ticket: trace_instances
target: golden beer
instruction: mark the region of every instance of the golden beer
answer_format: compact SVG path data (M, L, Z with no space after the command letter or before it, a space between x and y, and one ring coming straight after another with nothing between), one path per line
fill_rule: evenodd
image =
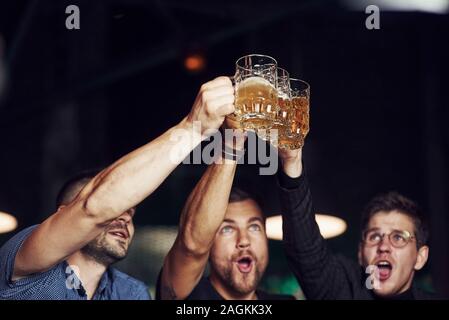
M272 127L264 131L259 131L259 137L265 140L269 140L271 144L278 148L285 149L297 149L303 146L303 140L301 134L292 132L293 126L292 119L295 115L295 110L290 99L279 95L278 100L278 110L276 116L276 118L273 122Z
M271 127L272 123L276 116L277 108L277 89L268 81L262 77L254 76L245 79L237 84L235 106L235 115L240 118L243 127L248 130L266 129Z
M281 149L286 149L293 150L301 148L304 144L304 140L301 134L293 135L291 135L288 131L290 130L286 127L285 130L279 132L277 146Z
M286 124L291 116L292 100L287 97L283 97L279 96L278 99L278 110L276 116L276 120L278 121Z
M262 139L272 141L274 145L278 146L277 145L276 141L279 135L285 135L287 134L286 130L288 130L288 119L291 112L291 103L290 99L284 97L278 96L278 111L276 112L276 116L274 120L270 129L266 130L266 132L261 131L261 134L259 135Z
M292 100L292 105L294 110L293 114L294 116L292 119L292 132L296 133L300 133L304 140L309 131L309 97L302 96L300 97L294 97Z
M258 135L264 140L268 140L276 147L283 149L289 149L291 150L301 148L304 144L304 140L309 130L309 95L292 97L292 99L286 98L284 94L278 92L278 110L276 114L276 117L271 128L266 130L266 134L262 134Z

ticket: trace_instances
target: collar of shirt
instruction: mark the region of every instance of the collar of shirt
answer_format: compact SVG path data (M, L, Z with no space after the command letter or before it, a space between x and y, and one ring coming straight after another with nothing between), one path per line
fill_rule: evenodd
M76 291L79 295L79 296L83 298L87 298L86 290L83 286L81 279L77 275L73 267L73 266L68 265L67 261L64 261L64 268L66 275L66 283L72 284L67 286L68 289L72 289ZM94 295L92 298L93 299L97 300L104 296L106 288L107 288L110 282L110 272L109 267L103 274L100 280Z

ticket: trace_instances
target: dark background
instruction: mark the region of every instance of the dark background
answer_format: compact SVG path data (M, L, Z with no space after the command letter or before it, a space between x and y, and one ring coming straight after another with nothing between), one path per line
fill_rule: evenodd
M338 2L322 1L156 1L32 1L14 0L0 3L0 31L5 45L4 56L8 70L8 86L0 105L0 210L14 214L19 222L19 229L41 221L55 210L54 199L64 180L80 170L108 165L121 156L150 141L181 120L188 112L201 84L217 76L233 74L235 59L249 53L263 53L275 57L280 65L311 84L311 128L303 153L317 211L343 217L350 227L343 235L328 241L333 249L355 259L359 234L359 217L364 204L372 197L381 192L396 190L417 201L428 215L432 229L430 263L417 277L421 285L449 295L449 239L447 233L449 226L449 172L448 85L449 23L448 14L380 11L380 30L366 30L364 9L350 10ZM140 207L134 221L143 233L156 226L176 225L184 202L205 169L205 165L181 165ZM257 176L257 165L240 166L236 181L264 195L262 204L267 215L279 213L274 177ZM264 286L274 291L293 292L297 286L286 267L281 243L270 241L271 259ZM137 254L135 249L121 267L150 285L154 284L160 261L153 261L150 254ZM81 13L81 30L67 30L65 7L71 4L79 5ZM200 72L189 72L183 66L184 57L193 53L204 55L207 65ZM11 234L0 234L0 244L10 238Z

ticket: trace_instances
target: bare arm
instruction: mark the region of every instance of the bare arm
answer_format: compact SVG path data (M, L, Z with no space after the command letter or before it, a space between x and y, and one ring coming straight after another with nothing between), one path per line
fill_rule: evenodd
M152 193L204 137L206 130L217 129L223 121L225 116L233 111L233 92L232 85L229 79L225 77L220 77L203 85L188 116L177 125L166 132L156 139L123 157L94 177L82 190L73 202L67 206L61 208L36 228L22 246L16 257L13 276L13 280L31 274L47 270L84 246L102 232L103 228L126 211L135 206ZM200 128L195 121L201 122Z
M222 159L223 163L210 165L190 195L181 215L179 232L174 244L165 259L160 282L160 294L162 299L183 299L187 298L199 281L207 264L209 253L214 241L216 233L223 221L227 207L237 164L236 161ZM241 134L237 142L236 149L242 149L245 135Z

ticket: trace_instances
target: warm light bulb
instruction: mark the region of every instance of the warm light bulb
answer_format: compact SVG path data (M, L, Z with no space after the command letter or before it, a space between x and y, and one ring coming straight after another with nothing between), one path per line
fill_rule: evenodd
M197 72L203 70L206 64L205 59L202 55L198 54L194 54L187 56L184 61L184 65L187 70L193 72Z
M346 230L347 226L344 220L340 218L334 216L321 214L316 214L315 217L320 230L320 232L325 239L335 237L342 234ZM266 226L267 238L275 240L282 240L282 215L275 215L277 216L268 217L266 221Z
M17 219L12 215L4 212L0 212L0 233L4 233L9 232L13 230L17 227Z

